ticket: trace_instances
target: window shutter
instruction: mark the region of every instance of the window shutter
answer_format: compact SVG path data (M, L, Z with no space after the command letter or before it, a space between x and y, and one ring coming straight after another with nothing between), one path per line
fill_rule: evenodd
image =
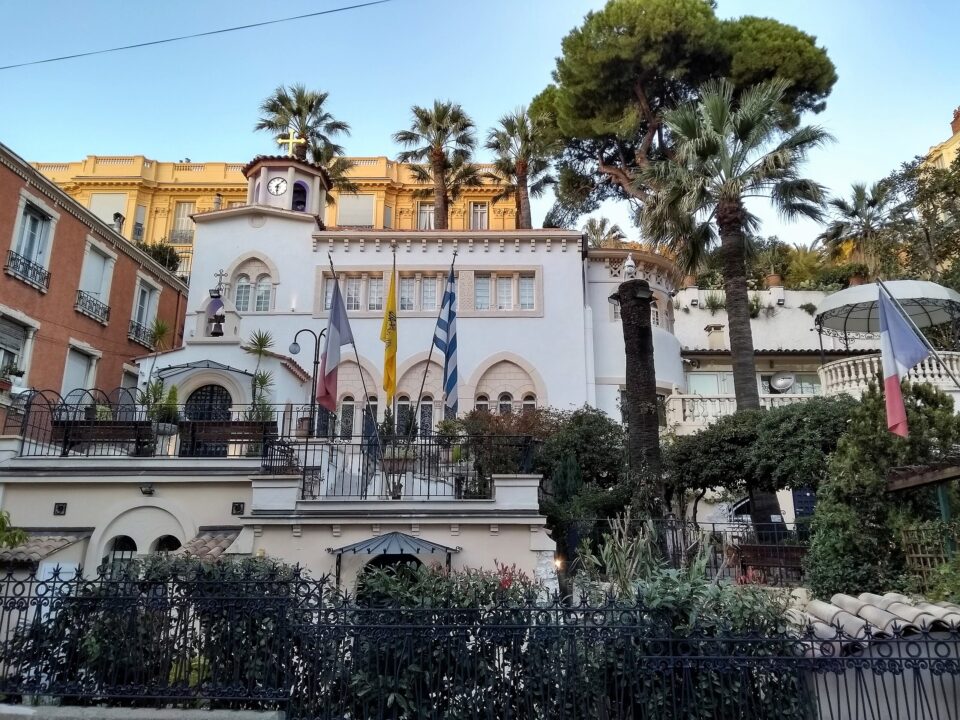
M86 389L88 373L90 365L90 356L71 348L68 352L67 362L64 374L62 390L64 396L72 390L77 389Z
M27 335L27 329L23 326L4 318L0 318L0 346L9 350L19 355L23 348Z
M337 200L338 210L337 226L373 227L375 196L371 194L355 195L341 194Z
M79 289L95 296L102 302L106 301L101 296L103 289L103 283L105 272L107 258L99 252L91 248L90 252L86 255L84 262Z

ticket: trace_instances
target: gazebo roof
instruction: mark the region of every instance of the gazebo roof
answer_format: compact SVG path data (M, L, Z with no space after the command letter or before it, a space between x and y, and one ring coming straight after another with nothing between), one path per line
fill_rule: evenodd
M436 554L444 555L459 552L462 548L458 547L453 548L395 531L374 537L338 548L328 548L328 553L335 554L398 555L405 554L413 555Z
M848 288L832 294L823 299L817 308L815 320L819 328L827 334L840 335L875 334L879 332L878 302L880 288L878 284L872 283ZM883 283L918 327L923 328L941 324L960 318L960 294L936 283L916 280L896 280Z

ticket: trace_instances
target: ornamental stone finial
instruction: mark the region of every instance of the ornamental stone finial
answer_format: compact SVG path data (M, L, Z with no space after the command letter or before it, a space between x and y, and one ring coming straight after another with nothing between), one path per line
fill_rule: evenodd
M635 278L636 274L636 264L632 257L632 253L629 253L626 261L624 265L624 277L627 279L631 279Z

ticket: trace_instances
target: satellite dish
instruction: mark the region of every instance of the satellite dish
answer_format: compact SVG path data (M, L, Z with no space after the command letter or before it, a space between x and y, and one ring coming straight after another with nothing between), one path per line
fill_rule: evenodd
M779 393L785 393L791 389L796 380L795 374L790 372L776 372L771 378L769 382L771 389Z

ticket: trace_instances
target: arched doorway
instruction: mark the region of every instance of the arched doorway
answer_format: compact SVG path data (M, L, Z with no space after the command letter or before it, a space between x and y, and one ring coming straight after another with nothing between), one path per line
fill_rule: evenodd
M226 422L231 419L232 396L224 387L214 384L206 384L191 392L186 401L184 411L187 421L182 427L180 455L187 457L225 457L228 453L227 443L199 439L209 434L199 431L204 427L208 427L212 424Z

